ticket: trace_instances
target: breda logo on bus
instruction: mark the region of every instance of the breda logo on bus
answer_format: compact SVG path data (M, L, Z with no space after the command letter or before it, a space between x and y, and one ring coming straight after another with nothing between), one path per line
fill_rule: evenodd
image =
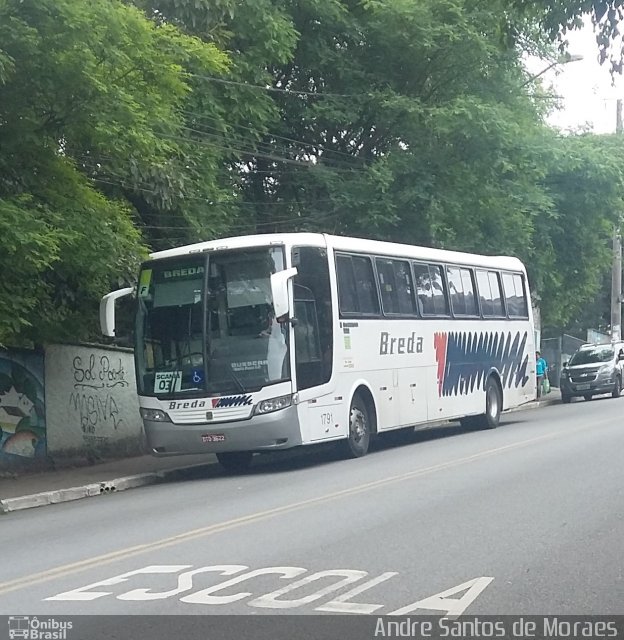
M417 337L413 331L409 337L402 336L402 337L391 336L388 332L382 331L380 337L380 346L379 351L380 355L397 354L410 354L423 352L423 337Z
M163 275L165 279L180 278L184 278L186 277L200 275L204 273L204 266L198 266L196 267L190 267L168 270L163 271Z
M211 398L211 404L212 408L217 408L236 407L252 405L252 395L239 395L235 396L216 398ZM177 401L170 402L169 406L169 410L193 408L201 408L206 407L206 401L202 400L196 400L192 401L187 401L183 402Z

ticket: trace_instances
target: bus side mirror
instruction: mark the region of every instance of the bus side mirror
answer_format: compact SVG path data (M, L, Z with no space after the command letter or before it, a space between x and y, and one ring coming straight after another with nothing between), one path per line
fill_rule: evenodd
M284 316L290 320L290 309L288 291L288 281L299 273L296 267L288 269L271 274L270 278L274 312L276 319L282 318Z
M99 316L100 314L100 327L103 335L109 337L115 337L115 304L117 299L130 295L134 292L134 287L128 287L110 293L104 296L100 303Z

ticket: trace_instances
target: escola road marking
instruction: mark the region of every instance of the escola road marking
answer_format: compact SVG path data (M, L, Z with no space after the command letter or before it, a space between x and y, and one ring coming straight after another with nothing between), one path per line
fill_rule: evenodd
M282 514L288 513L366 492L378 488L412 479L472 462L498 454L531 445L565 435L588 429L590 427L585 426L574 429L566 429L479 452L474 454L401 474L375 480L354 487L333 492L316 497L235 518L178 534L152 542L129 547L11 580L0 584L0 595L77 573L89 569L103 566L119 560L123 560L153 551L173 546L183 542L220 533L243 526L260 522ZM591 428L595 429L597 425L612 423L611 419L592 424Z

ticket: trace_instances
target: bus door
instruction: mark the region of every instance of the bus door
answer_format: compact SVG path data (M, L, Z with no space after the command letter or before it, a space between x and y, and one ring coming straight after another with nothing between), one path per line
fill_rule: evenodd
M299 415L303 442L323 440L343 435L344 426L338 422L343 402L337 398L331 383L333 355L333 338L332 309L327 250L322 247L302 247L293 248L293 266L297 266L298 272L294 279L293 294L295 323L293 332L296 388L299 396Z

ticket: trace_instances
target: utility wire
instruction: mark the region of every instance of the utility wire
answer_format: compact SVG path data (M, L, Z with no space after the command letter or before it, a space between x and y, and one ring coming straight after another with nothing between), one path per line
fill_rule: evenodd
M228 205L237 206L241 205L255 207L268 206L266 207L283 206L290 206L335 203L334 199L310 200L296 200L288 201L266 202L240 201L234 199L230 200L217 200L206 197L192 196L187 196L183 200L201 202L210 205ZM109 185L142 192L157 196L162 194L157 191L140 187L123 182L114 182L103 178L93 177L89 177L93 181ZM155 216L162 215L166 216L168 214L151 214ZM122 177L117 174L117 177Z
M251 149L243 149L230 146L220 145L212 141L191 138L184 136L178 136L171 134L161 134L162 138L176 140L193 144L193 143L221 149L229 152L258 157L278 162L296 165L297 166L311 168L321 164L332 168L331 163L337 164L338 168L348 168L353 171L366 171L365 167L345 167L340 165L341 161L322 157L320 163L309 161L304 161L291 158L285 158L273 154ZM202 131L188 127L183 127L185 130L205 136L209 136L213 135Z
M356 158L351 154L328 148L322 145L311 142L306 142L292 138L278 135L271 132L262 132L261 130L243 125L242 124L229 125L233 128L241 128L258 134L264 137L268 136L273 138L295 143L304 146L308 146L330 153L343 156L352 159ZM204 114L199 114L184 110L180 110L184 115L195 118L219 121L217 117ZM223 130L216 127L212 127L202 124L203 127L210 128L221 133L226 134Z
M207 81L253 89L295 96L326 97L352 98L359 97L365 97L369 94L345 94L325 92L319 92L300 90L288 89L277 87L266 86L221 78L201 74L187 73L188 76Z

